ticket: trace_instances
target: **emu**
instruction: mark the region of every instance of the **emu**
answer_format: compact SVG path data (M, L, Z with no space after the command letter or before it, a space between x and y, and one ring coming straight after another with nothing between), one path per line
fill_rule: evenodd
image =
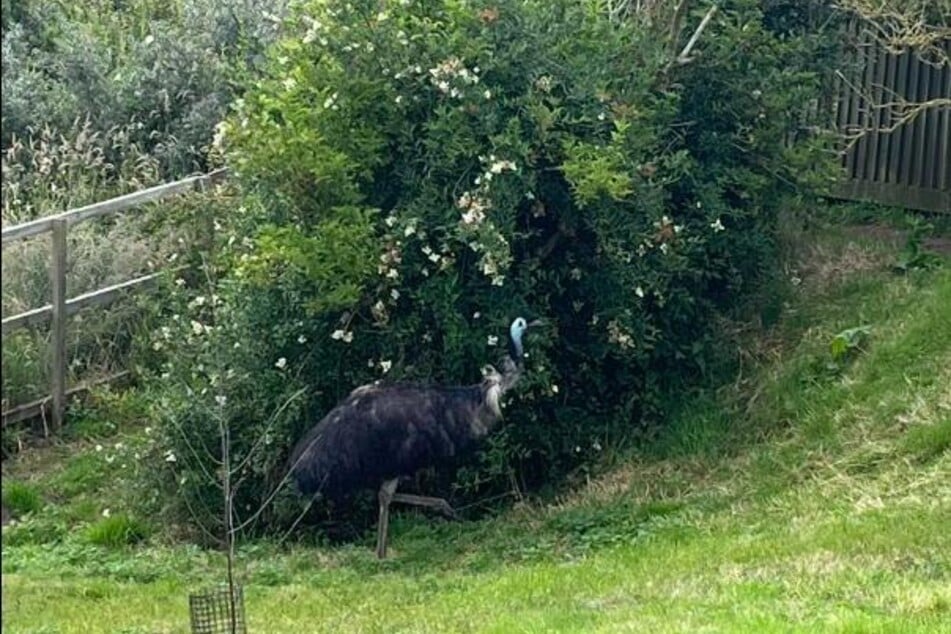
M379 382L358 387L298 441L289 458L290 469L301 493L337 501L358 490L378 487L379 513L376 552L378 559L386 558L389 508L393 501L433 508L452 518L457 514L444 498L396 493L401 478L411 477L421 469L442 464L475 448L501 417L501 397L518 382L523 368L523 339L528 327L542 324L537 320L528 322L521 316L512 322L509 331L508 353L502 360L502 373L490 365L482 367L483 381L467 386L437 386L406 383L383 384Z

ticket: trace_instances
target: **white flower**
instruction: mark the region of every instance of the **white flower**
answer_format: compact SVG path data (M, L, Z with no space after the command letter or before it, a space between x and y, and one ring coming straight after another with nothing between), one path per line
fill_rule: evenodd
M352 331L346 331L343 336L343 340L345 343L349 343L353 341L353 336L354 336Z
M380 367L382 371L384 374L388 372L391 369L392 365L392 361L386 360L381 360L380 363Z
M146 426L148 427L145 427L144 431L147 435L151 433L152 429L150 426Z
M661 252L666 255L668 253L669 249L669 245L666 243L662 243L659 248L660 248Z
M341 329L337 329L332 333L331 338L335 340L340 340L344 337L345 333L345 331Z
M392 289L390 293L391 296L393 300L398 300L400 296L400 292L396 289Z
M449 91L450 87L448 82L446 81L441 81L439 82L438 82L437 86L441 92L446 93Z
M570 276L572 280L580 280L582 276L582 272L579 268L575 267L570 272Z
M416 233L416 228L415 224L409 224L404 230L404 237L408 237Z
M494 335L489 335L487 338L487 344L490 346L497 346L498 342L498 337Z
M642 298L645 296L645 292L641 286L637 286L634 291L635 295L636 295L640 298Z
M399 277L399 273L397 269L393 268L392 268L387 271L387 277L393 279L395 279Z
M227 397L224 395L218 395L214 398L216 402L219 407L223 407L225 406L227 401Z
M300 344L305 344L307 341L307 337L302 334L297 338L297 342Z
M338 93L334 92L331 96L326 99L323 105L324 109L330 108L335 105L335 103L338 97Z
M191 319L191 326L193 334L200 335L204 331L204 327L201 323Z
M283 87L288 91L292 90L296 85L296 81L293 77L289 77L282 80Z
M287 362L286 358L282 357L275 362L275 367L282 370L286 367L287 363Z
M394 100L396 104L398 104L402 103L403 99L403 96L401 95L397 95Z
M491 99L492 95L492 94L490 90L485 90L483 94L484 94L485 99Z
M105 508L102 512L102 516L105 518L111 517L110 516L110 510L109 508Z
M173 463L177 462L177 459L175 455L172 450L168 450L165 455L165 461L169 463Z
M506 170L511 171L516 171L516 166L514 162L507 160L502 160L500 161L496 161L490 166L489 171L494 174L499 174Z
M478 319L481 317L481 313L478 311L477 311L473 313L473 319Z
M714 222L709 225L714 230L715 234L725 230L726 229L722 223L720 218L717 218Z
M396 224L397 220L396 216L391 214L386 218L385 222L388 227L392 227Z
M559 392L559 388L557 384L552 384L551 386L551 390L553 394L557 394Z
M103 450L103 446L101 444L97 444L95 447L95 449L97 452L101 452Z
M602 446L601 445L598 441L594 441L592 444L592 448L596 451L600 451L602 450Z
M463 223L469 225L480 224L485 218L485 214L476 207L471 208L462 215L462 219Z

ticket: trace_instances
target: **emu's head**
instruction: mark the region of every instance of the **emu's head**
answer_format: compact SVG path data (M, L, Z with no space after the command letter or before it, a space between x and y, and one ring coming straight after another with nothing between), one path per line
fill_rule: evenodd
M525 334L530 327L540 326L544 323L540 320L535 320L528 322L524 317L517 317L511 324L509 332L509 353L512 359L517 363L521 363L524 357L524 348L523 339Z

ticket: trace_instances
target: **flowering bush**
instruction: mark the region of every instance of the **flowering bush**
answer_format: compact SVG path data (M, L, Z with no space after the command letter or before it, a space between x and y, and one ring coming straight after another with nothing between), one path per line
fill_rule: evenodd
M632 22L614 22L589 2L331 2L304 2L290 18L289 37L271 52L269 77L250 86L215 138L244 188L243 206L220 217L223 244L215 262L227 330L216 349L223 366L242 378L232 388L207 386L206 398L226 392L233 426L248 448L266 419L272 448L257 466L261 483L278 470L295 440L354 386L382 377L465 384L477 380L480 365L501 355L506 326L516 314L545 317L550 325L529 339L528 372L506 413L506 423L480 456L459 473L456 485L471 492L513 473L531 487L576 466L582 453L624 437L659 414L664 394L702 374L711 344L711 317L727 309L768 264L779 190L796 179L787 168L802 164L800 147L783 143L801 122L797 117L815 86L814 76L786 63L784 56L802 42L768 32L755 2L739 1L724 5L700 59L684 67L669 64L666 42ZM180 351L169 358L181 372L195 372L199 357ZM181 314L177 342L204 336ZM195 410L194 401L183 398L168 420ZM302 386L308 390L293 409L281 405ZM259 503L268 487L262 485L245 503Z

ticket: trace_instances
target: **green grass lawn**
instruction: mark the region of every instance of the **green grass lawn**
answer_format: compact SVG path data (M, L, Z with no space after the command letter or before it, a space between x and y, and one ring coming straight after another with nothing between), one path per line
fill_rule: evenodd
M410 512L397 513L391 526L391 560L376 562L369 534L361 543L335 548L280 548L264 543L244 545L240 555L250 632L951 632L951 267L895 275L889 269L895 250L874 241L834 231L798 250L791 275L801 278L777 327L744 344L747 362L733 384L689 398L656 442L631 455L614 456L598 475L558 500L525 504L490 519L452 523ZM187 594L222 576L220 555L169 543L158 533L133 546L110 546L100 513L116 501L94 439L50 449L28 451L4 470L5 501L33 512L3 533L3 629L10 632L188 632ZM865 324L870 332L852 357L831 368L830 341L843 330ZM134 443L143 430L132 427L111 434L108 441Z

